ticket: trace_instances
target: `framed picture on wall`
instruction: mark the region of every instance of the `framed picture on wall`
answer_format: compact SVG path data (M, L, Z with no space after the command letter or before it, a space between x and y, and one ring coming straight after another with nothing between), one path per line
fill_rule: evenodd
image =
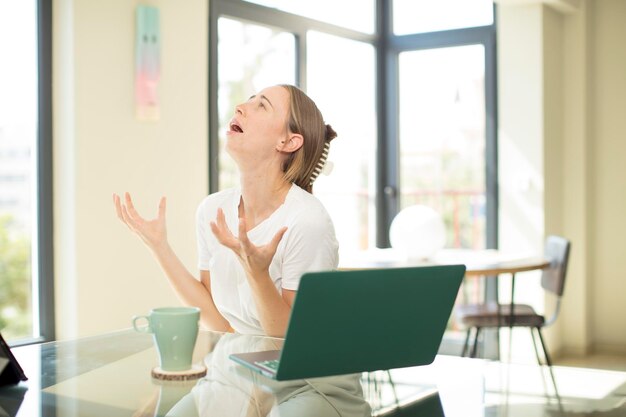
M158 121L160 116L158 90L161 70L160 61L160 20L159 11L156 7L137 5L136 22L135 59L135 93L136 115L137 119L143 121Z

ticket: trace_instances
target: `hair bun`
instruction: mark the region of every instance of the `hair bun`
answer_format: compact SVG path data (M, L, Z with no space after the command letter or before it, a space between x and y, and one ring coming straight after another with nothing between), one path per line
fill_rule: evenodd
M332 140L337 137L337 133L334 130L329 124L326 124L326 128L325 139L328 143L329 142Z

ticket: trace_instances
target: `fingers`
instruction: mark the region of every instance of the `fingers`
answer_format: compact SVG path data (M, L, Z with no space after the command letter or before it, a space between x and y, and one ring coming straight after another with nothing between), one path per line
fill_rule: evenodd
M166 214L166 197L164 196L162 196L159 203L158 210L158 218L160 219L164 219Z
M124 219L133 219L136 224L145 220L137 211L134 206L132 199L129 193L125 191L124 196L124 203L121 202L121 197L114 193L113 196L113 200L115 207L117 216L121 221L127 221ZM165 218L166 212L166 197L162 196L159 201L157 218L161 220Z
M268 246L272 253L275 253L277 249L279 244L282 239L288 228L287 227L283 227L277 232L271 241L268 245Z
M218 208L217 213L216 220L215 222L211 221L210 226L213 233L215 235L219 242L223 244L225 229L227 229L227 225L226 225L224 216L222 208Z
M216 224L216 223L211 221L210 223L210 227L212 232L221 244L222 243L221 234L221 232Z
M241 217L239 220L238 237L241 244L244 249L249 249L252 245L248 237L247 232L247 227L246 223L245 218Z
M238 227L238 237L234 236L227 225L224 213L222 209L218 208L216 217L216 221L210 223L211 230L220 243L236 252L240 256L256 256L262 253L266 254L268 253L275 254L276 250L288 228L286 227L281 228L274 236L271 241L264 245L256 246L249 238L247 232L247 223L244 217L239 218Z
M215 225L215 228L218 232L219 236L215 235L222 240L226 240L227 236L232 234L226 222L224 213L222 209L218 208L216 219L216 223L212 223Z
M122 204L121 209L122 219L131 230L136 232L138 228L138 224L137 221L130 216L126 206Z
M143 219L139 214L134 207L130 194L127 192L125 192L125 205L127 209L127 214L129 214L131 218L139 220L143 220Z
M117 217L122 221L124 221L122 215L120 199L118 195L117 194L113 194L112 197L113 197L113 201L116 212Z
M121 203L121 199L120 198L117 194L113 194L113 200L116 212L116 214L119 220L125 224L128 228L134 231L134 227L132 226L131 225L129 216L125 215L125 206Z
M228 227L225 218L222 208L218 208L216 219L216 222L210 222L210 226L213 233L220 243L225 246L231 249L235 250L239 248L239 244L237 239L232 233Z
M228 229L228 227L226 223L225 216L223 210L224 209L218 208L217 212L217 216L216 218L218 226L222 229Z
M264 256L270 256L270 258L274 256L281 241L288 228L286 227L281 228L267 244L259 246L257 246L249 240L246 230L245 221L244 219L240 219L239 230L239 239L241 248L245 256L254 256L263 252Z
M116 211L117 217L129 227L132 231L137 232L142 222L145 221L138 213L134 207L130 194L126 191L124 195L125 200L123 204L120 196L116 194L113 194L113 199ZM165 206L164 197L162 197L159 207L159 213L161 213L161 205L163 205L163 214L165 211Z

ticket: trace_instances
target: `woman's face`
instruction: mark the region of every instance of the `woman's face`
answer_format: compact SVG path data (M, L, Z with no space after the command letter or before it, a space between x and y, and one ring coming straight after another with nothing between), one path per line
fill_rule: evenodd
M263 90L235 108L235 116L231 119L227 133L226 151L240 164L248 162L252 163L256 166L265 161L273 160L279 157L281 144L287 140L288 136L287 122L289 113L289 92L284 87L274 86Z

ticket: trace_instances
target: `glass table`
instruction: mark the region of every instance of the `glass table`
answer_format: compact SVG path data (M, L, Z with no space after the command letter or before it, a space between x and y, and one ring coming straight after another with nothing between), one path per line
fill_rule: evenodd
M30 380L18 385L0 388L0 416L129 416L133 417L158 416L343 416L512 416L626 416L626 373L563 367L546 368L534 365L520 365L439 355L432 365L361 374L281 382L270 380L240 366L228 358L229 354L281 348L282 339L201 331L194 354L194 362L203 362L207 368L207 376L196 381L166 382L152 379L149 371L159 363L151 336L125 330L119 332L71 341L54 342L12 349Z

